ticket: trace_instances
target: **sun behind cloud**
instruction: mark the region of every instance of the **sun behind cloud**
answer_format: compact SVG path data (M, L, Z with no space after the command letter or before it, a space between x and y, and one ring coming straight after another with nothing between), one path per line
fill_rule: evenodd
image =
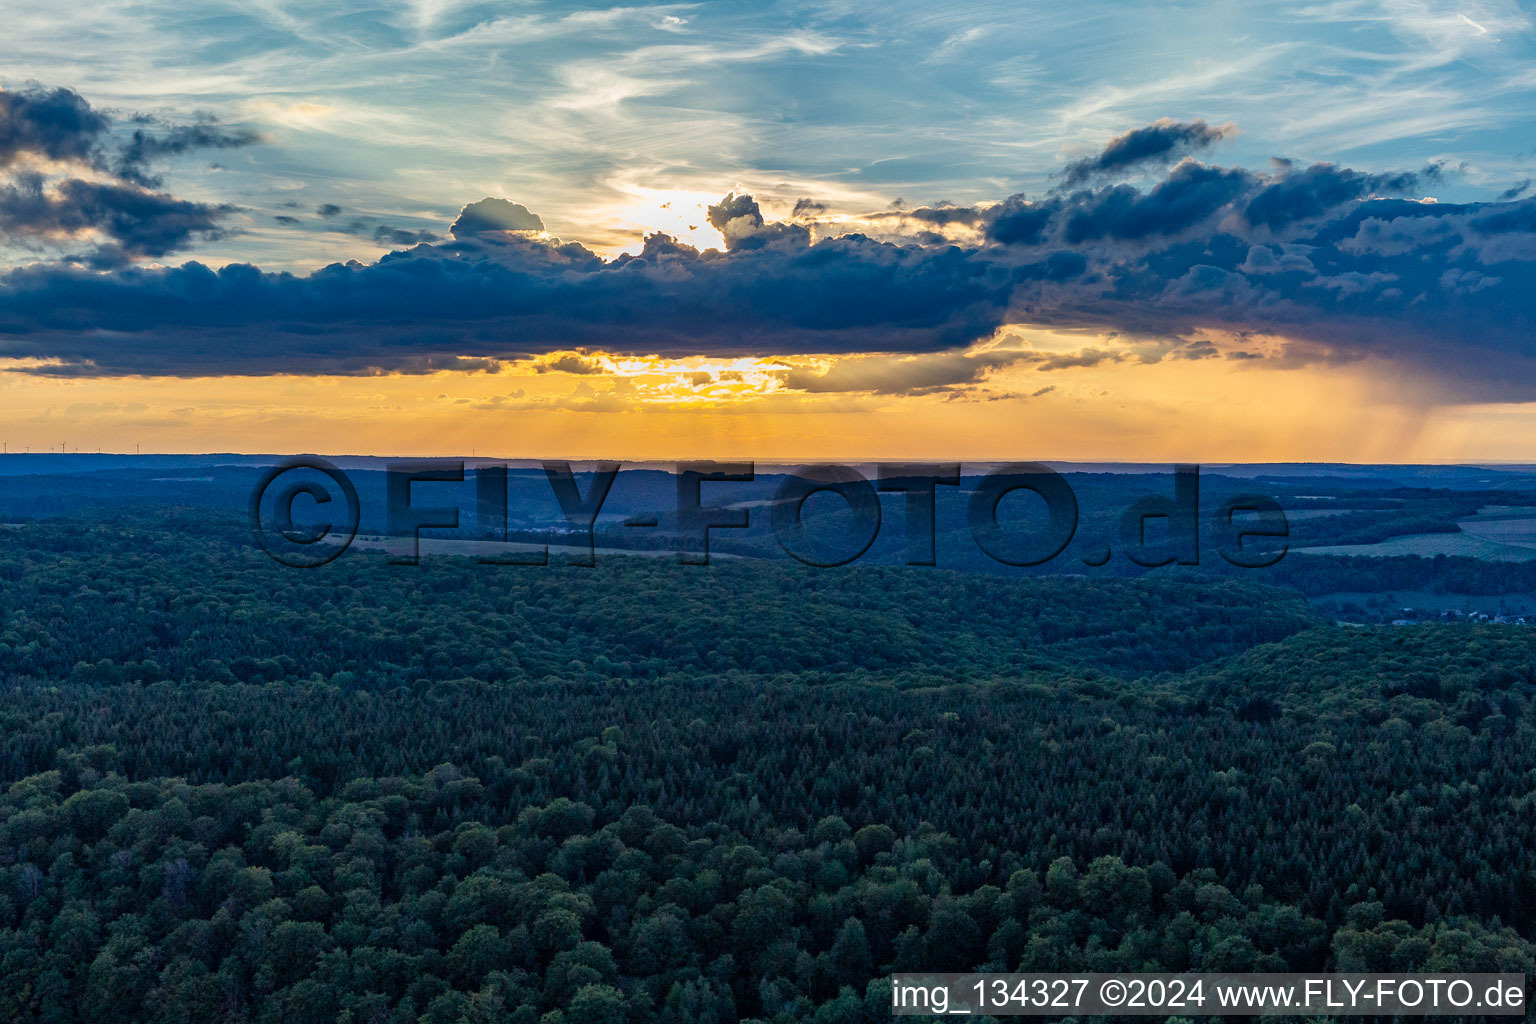
M698 249L723 248L724 237L708 220L708 207L719 200L719 193L650 187L631 183L620 183L612 186L623 198L596 206L591 215L599 223L611 225L611 232L629 237L623 244L598 247L609 257L622 253L637 254L643 249L645 235L659 232Z

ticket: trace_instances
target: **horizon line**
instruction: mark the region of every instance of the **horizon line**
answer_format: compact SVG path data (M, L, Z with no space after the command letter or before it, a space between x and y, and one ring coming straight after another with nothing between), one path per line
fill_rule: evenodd
M745 462L770 466L795 466L905 463L923 465L958 463L1002 464L1020 461L1062 466L1085 465L1109 465L1153 468L1180 465L1211 467L1319 466L1365 468L1443 468L1492 469L1525 468L1536 470L1536 456L1529 460L1412 461L1355 462L1346 460L1265 460L1245 462L1231 460L1167 459L998 457L918 457L822 456L813 458L732 456L617 457L613 456L480 455L472 449L472 454L417 454L329 453L318 451L271 452L197 451L67 451L19 452L6 450L0 453L0 458L109 459L187 458L218 459L285 459L303 456L314 456L329 459L382 460L400 459L445 460L515 463L567 462L572 463L608 462L645 465L674 464L688 462L729 463Z

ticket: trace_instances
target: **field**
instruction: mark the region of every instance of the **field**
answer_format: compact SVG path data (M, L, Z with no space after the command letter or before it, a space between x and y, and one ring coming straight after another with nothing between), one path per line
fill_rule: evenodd
M1480 539L1519 547L1536 549L1536 516L1485 513L1475 518L1458 523L1464 532Z
M1461 533L1428 533L1394 537L1371 544L1357 545L1329 545L1299 549L1311 554L1379 557L1409 555L1432 557L1439 555L1467 557L1495 561L1526 561L1536 559L1536 516L1486 511L1478 516L1458 521Z

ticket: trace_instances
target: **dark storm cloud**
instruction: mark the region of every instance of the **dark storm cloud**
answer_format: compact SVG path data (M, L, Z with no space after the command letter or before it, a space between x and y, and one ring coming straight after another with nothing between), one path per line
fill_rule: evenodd
M1281 230L1297 222L1318 217L1347 203L1373 195L1402 195L1438 177L1438 171L1432 167L1418 173L1368 174L1327 164L1316 164L1301 171L1292 171L1254 195L1244 211L1248 222L1275 230Z
M125 181L155 187L161 180L150 169L156 161L198 150L240 148L260 141L259 134L248 129L228 127L206 119L187 125L177 125L143 114L130 120L137 125L125 139L113 133L114 117L95 108L83 97L69 88L48 88L34 84L17 91L0 91L0 169L29 156L90 166Z
M1068 164L1063 173L1063 185L1068 188L1078 187L1096 178L1109 176L1151 164L1165 164L1182 155L1202 150L1235 133L1235 127L1228 125L1211 127L1202 120L1186 123L1179 123L1164 119L1114 138L1096 156Z
M1010 320L1059 327L1101 329L1150 338L1186 338L1203 328L1269 332L1292 339L1328 359L1349 360L1372 354L1407 363L1436 380L1447 398L1531 400L1536 387L1536 200L1459 205L1409 200L1434 184L1439 169L1387 174L1277 160L1270 174L1183 163L1147 190L1120 185L1041 197L1015 196L988 210L987 238L1019 261ZM1178 359L1198 354L1193 348L1175 351ZM1072 274L1067 259L1080 261Z
M9 185L0 186L0 235L60 242L95 230L111 241L91 260L96 264L137 257L158 258L185 247L193 240L220 237L219 222L230 209L181 200L167 194L150 192L136 187L68 179L48 191L40 174L21 174Z
M73 90L33 85L18 91L0 91L0 170L10 170L8 180L0 184L0 240L25 246L67 246L85 238L94 248L69 258L99 268L143 258L160 258L200 241L224 236L221 224L234 207L188 201L154 189L161 180L150 171L156 161L199 149L224 149L248 145L259 140L253 131L228 128L207 119L191 125L172 125L154 117L140 116L127 139L115 133L113 117L97 109ZM70 164L111 180L100 181L68 176L46 178L36 168L39 161Z
M0 279L0 355L63 359L66 372L102 374L358 373L397 368L429 354L508 359L575 347L622 349L669 355L730 352L927 351L960 347L1000 325L1010 292L1009 275L969 252L897 246L854 236L811 245L788 239L728 253L700 252L660 235L648 238L643 254L607 262L575 243L552 245L512 235L491 242L463 241L393 253L374 264L334 265L303 277L236 265L216 271L195 263L167 269L130 268L108 276L55 266L20 267Z
M342 208L338 205L330 203L324 203L317 207L316 213L319 217L327 219L332 218L338 215L342 212Z
M1030 203L1024 195L1016 195L1006 200L994 210L987 234L990 240L1007 245L1035 245L1040 243L1044 232L1059 208L1057 203Z
M1382 356L1414 369L1453 399L1536 399L1536 199L1459 205L1418 200L1437 172L1382 173L1278 161L1266 173L1183 161L1144 189L1119 183L960 209L943 205L872 214L867 223L908 232L902 245L859 234L813 239L803 226L769 221L753 196L729 194L707 212L726 249L701 251L659 233L646 239L642 253L606 261L583 246L536 234L537 215L509 201L483 200L463 209L449 242L421 243L368 264L353 262L298 276L246 266L119 270L104 274L55 264L16 269L0 278L0 356L58 360L40 373L169 375L404 372L546 356L545 369L578 372L592 360L558 355L576 349L665 355L884 354L838 361L823 374L795 370L786 380L795 389L917 393L965 386L1007 363L1067 374L1101 363L1253 356L1252 336L1273 336L1264 352L1279 365ZM1101 332L1119 340L1090 342L1074 354L976 355L963 350L1008 324ZM172 208L159 234L131 220L110 229L127 252L166 250L215 227L213 213ZM978 246L953 246L931 232L937 219L973 216L988 240ZM48 196L11 195L22 219L66 221L62 213L32 210ZM93 225L112 222L99 213L73 215Z
M1536 392L1536 199L1510 204L1435 204L1392 199L1362 199L1338 204L1336 192L1297 200L1309 217L1287 222L1277 238L1267 222L1252 226L1240 214L1247 195L1237 197L1211 224L1176 241L1134 247L1092 242L1091 273L1070 287L1025 286L1016 293L1013 318L1061 327L1106 328L1149 337L1187 337L1202 328L1271 333L1327 350L1331 359L1348 360L1371 354L1401 361L1436 379L1448 399L1529 401Z
M1245 171L1183 163L1147 194L1123 184L1096 194L1082 194L1070 201L1074 208L1066 220L1065 240L1072 245L1099 239L1139 240L1151 236L1176 234L1208 220L1244 191L1251 180Z
M1051 196L1032 202L1024 195L1015 195L987 212L987 238L1008 245L1029 246L1060 242L1075 246L1099 240L1141 242L1201 227L1223 215L1240 214L1249 227L1269 229L1271 236L1301 222L1314 220L1350 203L1373 196L1404 195L1435 177L1433 169L1415 173L1368 174L1321 163L1302 170L1286 167L1276 176L1262 176L1240 168L1224 168L1189 162L1178 165L1148 191L1124 184Z
M52 160L85 163L93 159L99 145L111 122L71 89L59 88L50 90L36 86L19 91L0 91L0 167L7 167L24 155L36 155Z

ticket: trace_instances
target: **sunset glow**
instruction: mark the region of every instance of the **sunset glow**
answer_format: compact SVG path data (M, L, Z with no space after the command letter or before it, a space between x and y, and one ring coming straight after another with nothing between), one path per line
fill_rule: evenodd
M1536 443L1536 352L1525 329L1536 278L1529 160L1494 123L1528 121L1530 18L1498 4L1317 11L1257 24L1217 17L1175 37L1131 11L1110 22L887 12L881 17L809 15L788 30L671 6L484 16L460 5L425 5L351 19L351 37L300 5L267 5L204 28L250 55L218 63L172 41L186 30L167 4L116 10L88 65L42 4L21 3L11 18L28 76L0 78L13 139L0 146L0 393L0 429L12 449L422 452L599 450L638 459L703 454L937 456L947 452L1090 459L1519 460ZM1303 53L1331 84L1288 70ZM1431 74L1438 92L1404 87Z

